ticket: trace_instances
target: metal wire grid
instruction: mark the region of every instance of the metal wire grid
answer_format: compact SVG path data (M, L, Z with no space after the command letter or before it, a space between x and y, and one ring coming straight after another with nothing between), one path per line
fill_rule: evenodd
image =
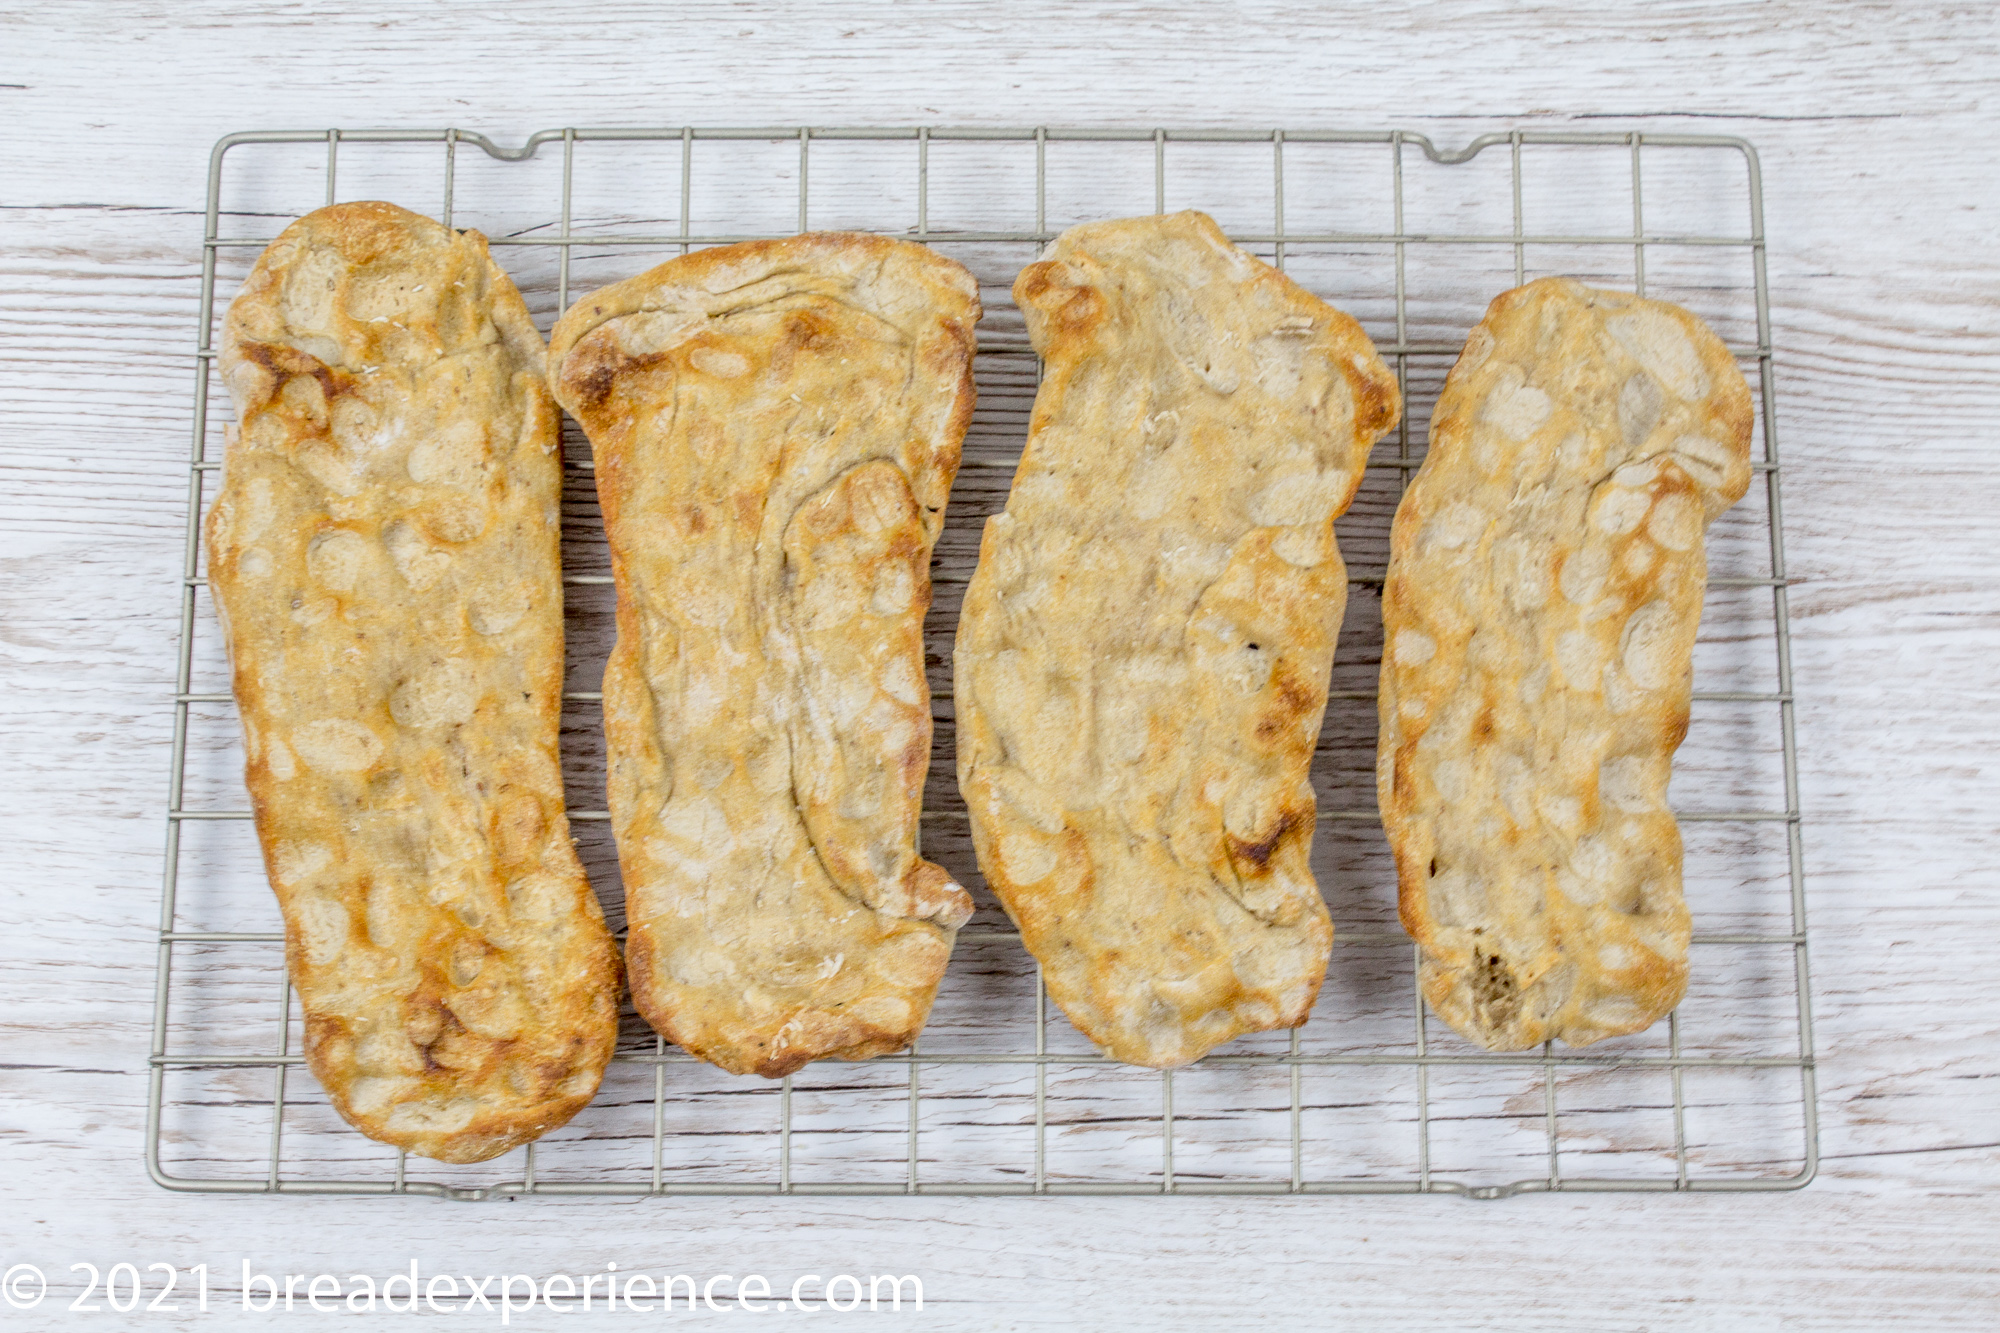
M1001 1194L1319 1194L1448 1193L1488 1199L1536 1191L1770 1191L1802 1188L1818 1171L1818 1136L1794 709L1760 165L1753 145L1734 136L1516 131L1481 135L1456 152L1442 152L1425 135L1404 131L1269 131L932 128L685 128L675 129L566 129L539 131L516 149L461 129L245 132L223 137L211 153L206 211L172 747L147 1124L147 1164L154 1181L169 1189L205 1193L424 1194L467 1200L524 1195ZM248 810L188 809L183 804L190 705L233 703L227 693L194 693L191 679L200 577L199 534L206 475L222 467L206 444L217 252L228 247L264 247L270 238L225 238L218 235L224 158L236 145L325 143L325 202L336 202L342 143L442 144L442 222L451 226L457 152L468 143L500 162L530 160L544 144L559 144L562 157L561 231L555 236L491 236L491 245L554 247L559 255L558 310L568 308L572 246L689 248L769 237L770 233L693 232L689 207L695 142L712 140L798 142L797 228L810 227L809 169L812 146L821 140L915 141L918 226L902 234L919 241L1046 242L1049 144L1152 142L1155 209L1165 211L1168 143L1269 144L1273 206L1268 233L1233 232L1237 243L1267 246L1282 269L1289 247L1319 242L1393 247L1395 338L1377 349L1396 364L1399 387L1407 387L1411 357L1455 357L1459 344L1411 340L1407 308L1407 250L1418 245L1512 245L1516 284L1525 279L1527 245L1631 246L1638 291L1645 294L1647 247L1731 247L1749 250L1754 272L1756 346L1732 349L1756 365L1764 448L1753 466L1763 477L1768 510L1770 575L1710 578L1710 587L1769 589L1777 688L1771 691L1696 691L1694 700L1770 703L1779 709L1785 809L1678 814L1681 822L1783 823L1786 835L1790 920L1787 933L1696 933L1695 945L1789 945L1796 997L1797 1054L1783 1057L1685 1056L1679 1011L1670 1016L1667 1056L1605 1055L1543 1047L1538 1053L1436 1053L1430 1049L1411 945L1414 1039L1408 1054L1315 1055L1302 1052L1296 1029L1284 1054L1210 1055L1204 1066L1281 1066L1289 1069L1290 1180L1192 1180L1175 1176L1174 1072L1160 1074L1160 1163L1157 1178L1113 1181L1051 1180L1048 1165L1048 1069L1110 1062L1049 1052L1049 1001L1037 969L1035 1050L997 1054L902 1053L873 1061L907 1068L907 1168L902 1182L818 1182L793 1179L793 1079L782 1080L774 1179L700 1183L665 1179L667 1066L693 1061L655 1037L652 1052L619 1052L615 1060L654 1068L651 1180L538 1181L534 1145L526 1147L521 1178L472 1188L410 1178L402 1153L390 1178L296 1179L280 1170L287 1074L304 1059L290 1048L291 987L281 980L275 1052L256 1056L167 1051L176 946L233 942L282 943L279 932L179 931L176 905L183 827L190 821L248 821ZM921 1069L952 1064L1029 1066L1035 1078L1033 1179L1003 1182L923 1180L919 1168ZM1430 1070L1453 1065L1540 1069L1543 1082L1549 1170L1501 1184L1473 1184L1432 1172ZM1416 1085L1416 1170L1408 1177L1309 1180L1303 1172L1301 1071L1313 1066L1412 1066ZM1561 1172L1556 1076L1558 1069L1660 1068L1671 1073L1675 1168L1673 1177L1572 1177ZM1682 1073L1688 1069L1796 1069L1803 1136L1800 1170L1781 1176L1703 1176L1690 1170ZM198 1178L172 1174L160 1161L168 1071L234 1068L272 1071L271 1124L262 1177ZM679 227L667 235L572 235L572 171L578 144L638 141L681 144ZM1630 237L1529 232L1523 226L1522 149L1530 145L1595 145L1630 149L1632 224ZM1034 231L931 231L928 205L930 144L949 141L1033 142L1036 186ZM1385 233L1287 229L1284 173L1286 144L1381 145L1390 155L1394 229ZM1643 208L1641 150L1649 145L1740 153L1748 174L1749 230L1746 236L1647 233ZM1440 166L1465 163L1494 148L1509 153L1513 226L1505 233L1413 233L1404 228L1404 163L1411 148ZM1369 467L1396 469L1404 486L1417 465L1406 414L1389 458L1375 458ZM1374 821L1375 809L1322 808L1322 821ZM1380 945L1402 937L1343 931L1338 943ZM1019 940L1015 932L965 930L960 940ZM607 820L604 810L571 810L572 821ZM569 584L607 584L607 576L567 574ZM1333 698L1372 699L1372 691L1333 691ZM926 812L926 821L963 817L959 812ZM598 700L596 692L566 692L566 700Z

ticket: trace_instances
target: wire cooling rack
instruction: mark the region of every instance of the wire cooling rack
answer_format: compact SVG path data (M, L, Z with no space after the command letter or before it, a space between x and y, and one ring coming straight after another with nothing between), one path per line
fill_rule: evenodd
M958 129L550 129L514 149L457 129L238 133L216 144L209 167L146 1152L156 1182L184 1192L431 1195L1452 1193L1489 1199L1532 1190L1765 1191L1803 1187L1817 1171L1817 1123L1772 353L1758 157L1742 139L1653 133L1493 132L1447 153L1416 132ZM257 860L222 652L206 608L199 526L228 406L211 398L217 303L286 221L323 202L382 196L485 231L545 329L573 295L693 248L831 226L890 232L935 245L973 268L988 306L974 368L981 398L939 546L928 636L937 744L924 824L928 847L978 898L919 1049L858 1064L820 1063L777 1083L723 1075L666 1046L629 1012L601 1095L566 1128L494 1162L461 1168L407 1158L342 1126L303 1065L277 914ZM1038 973L979 879L953 774L949 650L981 523L1004 502L1039 372L1007 284L1063 225L1187 205L1215 213L1234 238L1361 319L1397 372L1408 408L1339 529L1353 583L1314 780L1324 806L1313 861L1338 926L1328 983L1306 1028L1243 1038L1185 1070L1161 1074L1107 1063L1050 1007ZM1710 531L1711 584L1696 661L1695 715L1674 782L1695 925L1689 997L1664 1026L1588 1048L1494 1054L1472 1048L1427 1015L1414 981L1415 949L1394 925L1394 877L1373 804L1374 680L1380 657L1379 590L1395 499L1422 457L1423 424L1466 329L1497 291L1549 271L1680 300L1718 328L1758 387L1762 486ZM602 803L603 757L593 678L609 646L610 585L584 441L569 427L564 549L571 668L562 742L579 845L615 928L623 908Z

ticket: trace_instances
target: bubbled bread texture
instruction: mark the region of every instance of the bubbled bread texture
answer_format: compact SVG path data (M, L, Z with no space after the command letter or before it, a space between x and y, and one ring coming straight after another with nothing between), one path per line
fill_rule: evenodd
M699 251L581 299L555 328L550 359L559 398L590 435L618 593L618 638L603 681L610 801L630 919L627 955L635 1005L660 1033L726 1070L780 1077L819 1057L858 1059L906 1047L924 1023L970 897L915 849L932 729L921 634L931 592L928 570L973 404L971 365L978 287L968 271L919 245L869 235L825 233Z
M285 919L289 968L305 1013L305 1057L340 1113L369 1136L445 1162L483 1161L564 1123L593 1096L616 1039L617 956L568 834L557 745L563 653L558 537L558 418L543 377L541 341L514 286L490 261L484 240L382 202L330 206L293 223L262 255L227 314L219 360L239 417L207 528L210 580L229 648L259 839Z
M1333 932L1308 862L1317 811L1308 773L1323 715L1347 580L1331 527L1356 492L1370 446L1398 417L1396 382L1356 323L1229 242L1207 215L1187 213L1083 225L1067 232L1014 285L1045 373L1006 510L988 521L955 648L959 770L981 868L1042 965L1048 989L1078 1028L1116 1059L1157 1068L1184 1065L1234 1035L1304 1022L1325 972Z
M1490 1049L1519 1049L1558 1037L1575 1046L1646 1028L1677 1004L1686 986L1689 919L1681 894L1681 839L1666 800L1672 754L1687 731L1692 653L1706 580L1705 527L1748 489L1752 407L1748 387L1725 345L1695 317L1669 304L1546 278L1497 297L1451 371L1433 417L1430 449L1394 517L1380 694L1379 801L1398 867L1401 919L1422 948L1421 987L1432 1008L1462 1035Z

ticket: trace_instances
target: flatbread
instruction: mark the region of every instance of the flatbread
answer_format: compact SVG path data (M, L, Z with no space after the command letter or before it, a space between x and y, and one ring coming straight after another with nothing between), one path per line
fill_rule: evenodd
M1013 289L1046 370L1006 511L987 522L955 649L959 772L980 865L1071 1021L1116 1060L1156 1067L1184 1065L1237 1034L1303 1023L1325 974L1333 931L1308 862L1317 809L1307 774L1322 720L1347 581L1331 527L1357 491L1369 448L1398 418L1396 382L1356 323L1230 242L1206 214L1188 212L1091 224L1066 231Z
M1433 1009L1464 1037L1493 1050L1519 1049L1558 1037L1576 1046L1646 1028L1676 1005L1685 990L1690 922L1681 894L1681 840L1666 799L1671 759L1688 726L1692 652L1706 579L1704 529L1747 491L1753 410L1749 389L1726 346L1694 316L1671 304L1548 278L1498 296L1449 375L1432 420L1431 445L1396 514L1384 604L1385 645L1380 694L1379 800L1398 869L1401 919L1422 948L1421 986Z
M292 224L262 255L226 316L219 361L239 415L207 526L210 583L226 635L246 747L246 776L267 867L285 918L289 970L305 1013L305 1058L340 1114L369 1136L445 1162L483 1161L563 1124L592 1097L616 1039L618 966L613 944L569 838L557 744L563 670L557 414L542 377L543 345L514 286L490 260L484 240L382 202L326 207Z
M627 896L629 968L635 1005L660 1033L726 1070L780 1077L819 1057L857 1059L906 1047L923 1025L970 898L945 871L917 855L918 821L932 735L921 631L930 598L929 563L972 408L972 329L981 312L972 275L921 245L869 235L827 233L699 251L581 299L556 326L550 357L558 396L590 436L618 591L618 639L603 682L611 809Z

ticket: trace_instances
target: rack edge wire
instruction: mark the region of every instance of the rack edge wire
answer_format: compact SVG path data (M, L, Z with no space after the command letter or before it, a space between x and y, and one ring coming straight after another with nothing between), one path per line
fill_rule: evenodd
M1456 152L1441 151L1424 135L1406 131L1269 131L939 127L571 128L538 131L514 149L457 128L257 131L226 134L211 150L204 227L172 744L146 1123L146 1165L155 1183L178 1192L328 1195L428 1195L468 1201L533 1194L556 1196L1124 1195L1445 1194L1491 1200L1531 1192L1768 1192L1800 1189L1818 1173L1818 1128L1794 706L1760 161L1753 145L1740 137L1632 132L1506 131L1477 136ZM909 1052L877 1059L909 1068L908 1174L902 1185L795 1181L790 1170L790 1078L783 1081L777 1182L668 1183L662 1177L665 1066L684 1062L656 1039L652 1055L620 1055L619 1062L655 1065L651 1181L537 1181L531 1144L521 1180L474 1187L410 1180L402 1154L391 1180L287 1180L280 1171L285 1075L303 1059L289 1051L290 979L281 977L279 1050L275 1056L175 1057L165 1053L175 944L180 942L283 939L267 932L175 932L181 826L187 819L248 819L248 811L187 811L183 802L189 707L210 697L191 693L204 473L220 468L206 447L216 255L222 247L264 244L218 237L223 161L239 144L326 142L327 202L337 198L337 160L341 142L445 144L443 219L450 225L457 146L472 143L497 161L526 161L546 142L563 145L562 234L520 243L562 248L560 305L567 301L570 235L570 164L578 141L680 141L683 145L682 206L677 236L620 238L616 243L689 246L754 238L689 234L687 162L695 140L794 141L800 144L799 226L808 226L808 153L813 140L916 141L919 155L918 241L931 239L925 205L930 141L1034 142L1037 149L1037 219L1034 233L950 233L953 240L1048 241L1040 180L1047 142L1153 142L1156 207L1164 208L1164 147L1169 142L1273 145L1273 232L1234 239L1271 245L1282 268L1287 244L1333 241L1393 244L1396 252L1396 344L1390 349L1403 381L1410 355L1447 354L1457 349L1409 343L1405 322L1404 250L1409 243L1505 243L1514 246L1517 281L1528 243L1632 244L1638 289L1644 293L1646 245L1745 246L1752 254L1759 378L1771 577L1716 582L1771 588L1786 810L1730 813L1723 818L1782 820L1786 825L1792 934L1768 940L1793 948L1798 1057L1708 1059L1681 1055L1678 1011L1670 1018L1669 1057L1577 1055L1437 1056L1427 1051L1421 997L1416 998L1415 1056L1302 1056L1295 1031L1286 1055L1211 1057L1206 1063L1290 1067L1292 1179L1219 1181L1176 1179L1173 1167L1172 1072L1162 1076L1162 1177L1160 1181L1048 1181L1044 1165L1046 1067L1107 1062L1049 1056L1046 1047L1047 1002L1037 974L1037 1049L1033 1056L950 1057ZM954 1063L1032 1063L1036 1071L1035 1168L1033 1182L923 1182L918 1173L919 1068ZM1435 1177L1429 1163L1427 1075L1432 1065L1541 1066L1546 1086L1550 1173L1489 1186ZM1418 1169L1415 1178L1306 1180L1300 1169L1299 1074L1305 1065L1414 1065L1418 1081ZM1557 1067L1666 1067L1672 1075L1676 1166L1675 1177L1588 1178L1559 1174L1554 1072ZM1687 1169L1682 1072L1707 1066L1798 1068L1804 1163L1794 1175L1702 1178ZM265 1179L175 1176L159 1160L168 1069L265 1067L273 1068L273 1115ZM1634 234L1620 238L1527 235L1522 226L1520 149L1529 144L1631 146ZM1383 143L1394 153L1395 230L1388 234L1287 232L1283 209L1283 147L1287 143ZM1648 236L1644 231L1640 168L1642 145L1735 149L1747 165L1749 237ZM1412 144L1436 165L1459 165L1500 144L1510 150L1515 225L1508 236L1406 235L1402 215L1402 149ZM1394 466L1406 480L1414 465L1405 422ZM1321 815L1354 819L1360 812L1327 810Z

